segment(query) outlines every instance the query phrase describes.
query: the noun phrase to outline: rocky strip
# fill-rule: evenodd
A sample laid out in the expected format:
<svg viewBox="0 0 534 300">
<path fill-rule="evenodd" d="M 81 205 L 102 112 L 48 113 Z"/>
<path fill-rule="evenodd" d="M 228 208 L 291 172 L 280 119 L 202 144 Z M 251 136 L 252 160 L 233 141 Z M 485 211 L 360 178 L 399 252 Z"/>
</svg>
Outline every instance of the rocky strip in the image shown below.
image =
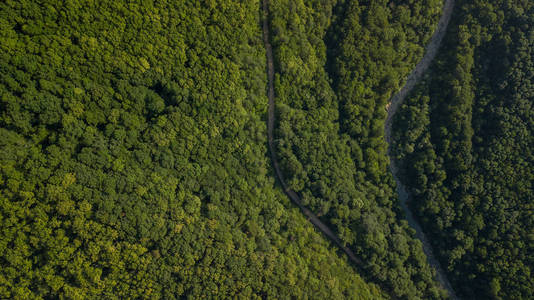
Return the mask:
<svg viewBox="0 0 534 300">
<path fill-rule="evenodd" d="M 437 28 L 425 50 L 424 56 L 407 78 L 405 85 L 392 97 L 388 106 L 388 112 L 385 124 L 385 139 L 388 144 L 388 154 L 390 161 L 390 169 L 396 182 L 398 195 L 399 195 L 400 204 L 406 215 L 407 220 L 410 226 L 415 229 L 417 238 L 421 240 L 424 252 L 426 255 L 429 263 L 436 271 L 437 279 L 440 283 L 448 292 L 451 299 L 459 299 L 456 295 L 446 275 L 439 262 L 434 255 L 433 251 L 428 239 L 420 225 L 414 217 L 408 205 L 410 198 L 407 187 L 403 185 L 398 176 L 399 173 L 397 163 L 391 154 L 392 132 L 392 121 L 395 114 L 409 93 L 422 78 L 423 74 L 429 67 L 436 55 L 444 37 L 451 18 L 455 2 L 454 0 L 446 0 L 442 12 Z"/>
</svg>

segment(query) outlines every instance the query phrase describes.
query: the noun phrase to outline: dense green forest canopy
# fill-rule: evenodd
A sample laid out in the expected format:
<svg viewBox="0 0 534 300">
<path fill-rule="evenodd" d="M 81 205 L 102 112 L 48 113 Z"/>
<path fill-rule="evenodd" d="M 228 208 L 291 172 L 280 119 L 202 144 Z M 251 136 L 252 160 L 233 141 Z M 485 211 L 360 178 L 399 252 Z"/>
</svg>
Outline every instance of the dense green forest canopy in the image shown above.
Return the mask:
<svg viewBox="0 0 534 300">
<path fill-rule="evenodd" d="M 265 113 L 267 107 L 264 47 L 262 43 L 258 1 L 95 1 L 1 1 L 0 6 L 0 298 L 25 299 L 41 298 L 96 299 L 158 298 L 173 299 L 185 296 L 193 298 L 345 298 L 368 299 L 382 298 L 377 286 L 367 284 L 289 202 L 275 183 L 267 159 Z"/>
<path fill-rule="evenodd" d="M 534 2 L 517 0 L 509 1 L 491 1 L 470 0 L 462 2 L 457 8 L 443 49 L 426 81 L 418 87 L 401 111 L 396 121 L 396 139 L 395 156 L 402 162 L 404 173 L 403 180 L 412 190 L 414 197 L 413 208 L 428 232 L 444 267 L 450 272 L 450 278 L 457 291 L 466 299 L 531 299 L 534 294 L 534 36 Z"/>
<path fill-rule="evenodd" d="M 180 298 L 331 299 L 439 299 L 447 297 L 397 203 L 395 183 L 389 171 L 384 132 L 387 102 L 422 56 L 441 13 L 442 0 L 269 0 L 269 23 L 275 62 L 276 124 L 276 151 L 290 187 L 302 197 L 304 204 L 333 229 L 340 238 L 365 264 L 353 267 L 295 208 L 275 181 L 267 151 L 266 55 L 262 37 L 261 0 L 237 1 L 226 0 L 166 1 L 5 0 L 0 2 L 0 298 L 25 299 L 176 299 Z M 534 2 L 527 0 L 467 0 L 458 2 L 443 48 L 430 73 L 410 96 L 395 121 L 394 154 L 402 169 L 401 177 L 413 195 L 412 206 L 459 295 L 467 299 L 526 299 L 534 295 L 534 204 L 533 197 L 534 133 Z"/>
</svg>

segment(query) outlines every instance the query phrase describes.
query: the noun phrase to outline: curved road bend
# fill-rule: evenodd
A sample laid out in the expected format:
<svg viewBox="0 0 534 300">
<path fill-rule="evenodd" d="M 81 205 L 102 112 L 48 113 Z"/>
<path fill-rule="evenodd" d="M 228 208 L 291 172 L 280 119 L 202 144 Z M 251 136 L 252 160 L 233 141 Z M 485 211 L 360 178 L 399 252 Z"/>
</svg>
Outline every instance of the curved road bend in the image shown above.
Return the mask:
<svg viewBox="0 0 534 300">
<path fill-rule="evenodd" d="M 318 217 L 303 205 L 298 194 L 288 187 L 280 168 L 276 156 L 273 136 L 275 119 L 274 68 L 272 49 L 270 42 L 270 38 L 268 19 L 268 0 L 263 0 L 263 35 L 267 59 L 268 83 L 268 145 L 274 170 L 278 179 L 287 195 L 301 210 L 311 223 L 338 246 L 349 258 L 352 262 L 361 267 L 365 266 L 362 262 L 348 247 L 344 246 L 341 241 L 327 225 L 320 221 Z M 426 48 L 425 55 L 408 77 L 405 85 L 391 100 L 388 111 L 388 115 L 386 120 L 385 131 L 386 142 L 390 145 L 391 137 L 391 121 L 393 116 L 404 99 L 411 90 L 420 79 L 422 74 L 429 66 L 436 54 L 440 44 L 444 36 L 451 17 L 454 4 L 454 0 L 445 0 L 443 11 L 436 30 Z M 423 243 L 424 251 L 428 258 L 430 263 L 436 270 L 438 280 L 447 291 L 452 299 L 458 299 L 453 290 L 438 262 L 435 258 L 429 243 L 421 228 L 411 213 L 407 206 L 408 195 L 405 188 L 398 179 L 397 175 L 397 169 L 395 163 L 391 158 L 388 147 L 388 155 L 390 156 L 391 168 L 394 178 L 397 183 L 397 188 L 401 201 L 401 205 L 407 216 L 409 224 L 416 230 L 417 236 Z"/>
</svg>

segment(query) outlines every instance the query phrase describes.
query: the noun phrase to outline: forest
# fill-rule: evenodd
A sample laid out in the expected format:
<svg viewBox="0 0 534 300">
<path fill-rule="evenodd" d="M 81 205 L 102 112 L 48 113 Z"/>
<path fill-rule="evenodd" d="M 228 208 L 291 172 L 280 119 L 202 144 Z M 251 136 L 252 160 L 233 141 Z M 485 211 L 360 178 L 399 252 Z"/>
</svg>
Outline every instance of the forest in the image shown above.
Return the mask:
<svg viewBox="0 0 534 300">
<path fill-rule="evenodd" d="M 91 299 L 266 298 L 375 299 L 385 296 L 376 285 L 366 282 L 305 219 L 276 186 L 267 156 L 265 114 L 267 103 L 264 47 L 261 36 L 259 2 L 203 1 L 192 5 L 183 1 L 147 1 L 128 3 L 120 1 L 47 1 L 43 4 L 32 1 L 8 1 L 0 2 L 0 299 Z"/>
<path fill-rule="evenodd" d="M 402 109 L 395 121 L 395 157 L 401 162 L 405 184 L 409 186 L 414 196 L 412 208 L 422 222 L 425 229 L 432 237 L 433 245 L 457 292 L 465 299 L 531 299 L 534 294 L 534 204 L 533 198 L 534 166 L 534 3 L 530 1 L 492 1 L 469 0 L 457 6 L 444 46 L 425 81 L 418 86 Z"/>
<path fill-rule="evenodd" d="M 268 15 L 262 9 L 262 0 L 133 1 L 45 0 L 0 0 L 0 299 L 448 299 L 399 205 L 395 182 L 390 171 L 384 132 L 388 101 L 403 85 L 406 77 L 423 55 L 442 12 L 443 0 L 268 0 Z M 411 209 L 420 221 L 457 294 L 464 299 L 530 299 L 534 293 L 534 153 L 534 2 L 527 0 L 457 1 L 453 17 L 436 61 L 396 115 L 392 151 L 401 168 L 401 178 L 412 194 Z M 267 144 L 267 62 L 261 24 L 266 15 L 274 57 L 276 106 L 275 147 L 286 182 L 364 264 L 352 265 L 340 250 L 319 232 L 288 198 L 275 176 Z"/>
</svg>

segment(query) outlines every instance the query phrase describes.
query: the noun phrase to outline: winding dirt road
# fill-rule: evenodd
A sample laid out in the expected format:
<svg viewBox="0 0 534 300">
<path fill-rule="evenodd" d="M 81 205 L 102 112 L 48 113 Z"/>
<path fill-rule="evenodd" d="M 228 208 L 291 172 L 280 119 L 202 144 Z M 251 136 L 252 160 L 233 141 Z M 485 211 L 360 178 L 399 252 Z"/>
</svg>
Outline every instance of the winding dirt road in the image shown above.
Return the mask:
<svg viewBox="0 0 534 300">
<path fill-rule="evenodd" d="M 353 263 L 360 267 L 364 266 L 361 260 L 347 247 L 342 242 L 332 230 L 327 225 L 320 221 L 316 215 L 304 206 L 298 194 L 288 187 L 279 165 L 275 150 L 274 142 L 275 104 L 274 81 L 274 66 L 268 21 L 269 11 L 269 7 L 268 0 L 263 0 L 263 35 L 267 59 L 268 85 L 268 145 L 274 170 L 278 179 L 287 195 L 301 210 L 311 223 L 338 246 L 348 257 Z M 425 55 L 408 77 L 406 83 L 397 94 L 392 97 L 388 109 L 388 113 L 385 125 L 385 138 L 387 143 L 391 146 L 391 129 L 393 117 L 407 95 L 421 78 L 423 73 L 427 70 L 431 62 L 436 55 L 451 17 L 454 5 L 454 0 L 445 0 L 443 11 L 436 30 L 426 48 Z M 436 269 L 437 279 L 448 292 L 451 299 L 458 299 L 455 294 L 446 276 L 434 255 L 426 237 L 420 226 L 414 218 L 407 204 L 409 197 L 405 186 L 398 180 L 396 163 L 389 153 L 389 146 L 388 149 L 388 155 L 390 158 L 392 172 L 397 185 L 397 189 L 402 207 L 406 214 L 409 224 L 416 230 L 418 238 L 422 241 L 425 254 L 427 255 L 429 263 Z"/>
</svg>

